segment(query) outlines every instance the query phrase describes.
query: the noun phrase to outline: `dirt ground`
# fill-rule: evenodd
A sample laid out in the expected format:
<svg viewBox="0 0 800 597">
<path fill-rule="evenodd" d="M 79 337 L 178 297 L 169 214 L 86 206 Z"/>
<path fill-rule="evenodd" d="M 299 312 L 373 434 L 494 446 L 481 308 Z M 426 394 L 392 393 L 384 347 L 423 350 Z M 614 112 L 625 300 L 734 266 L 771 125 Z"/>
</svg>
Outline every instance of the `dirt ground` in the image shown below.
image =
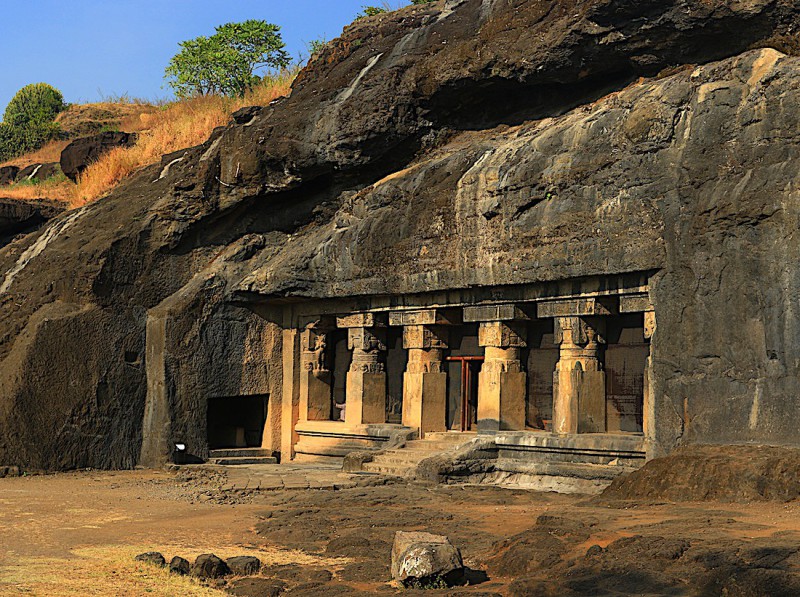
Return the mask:
<svg viewBox="0 0 800 597">
<path fill-rule="evenodd" d="M 423 594 L 388 586 L 390 546 L 395 530 L 424 530 L 445 534 L 460 548 L 469 569 L 470 586 L 423 592 L 432 595 L 800 595 L 800 502 L 767 502 L 746 504 L 704 503 L 647 503 L 472 486 L 425 486 L 389 482 L 332 490 L 223 491 L 225 479 L 216 474 L 157 471 L 91 472 L 0 479 L 0 595 L 215 595 L 227 591 L 240 595 L 288 595 Z M 266 564 L 258 579 L 228 579 L 224 586 L 205 586 L 133 560 L 135 554 L 153 550 L 190 559 L 203 552 L 221 556 L 256 555 Z"/>
</svg>

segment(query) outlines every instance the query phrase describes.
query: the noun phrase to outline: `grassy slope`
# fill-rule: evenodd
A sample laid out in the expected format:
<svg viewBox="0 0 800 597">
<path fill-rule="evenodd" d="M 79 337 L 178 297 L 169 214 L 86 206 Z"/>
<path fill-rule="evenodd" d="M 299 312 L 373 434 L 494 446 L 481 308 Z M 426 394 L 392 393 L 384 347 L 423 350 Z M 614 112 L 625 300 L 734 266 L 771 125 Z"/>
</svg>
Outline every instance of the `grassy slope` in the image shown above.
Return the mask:
<svg viewBox="0 0 800 597">
<path fill-rule="evenodd" d="M 139 133 L 139 141 L 134 147 L 113 149 L 86 170 L 75 185 L 62 177 L 36 184 L 22 183 L 0 189 L 0 196 L 22 199 L 45 198 L 66 202 L 73 208 L 93 201 L 107 194 L 124 179 L 144 167 L 159 161 L 162 155 L 203 143 L 214 128 L 227 124 L 231 113 L 242 107 L 252 105 L 266 105 L 289 92 L 294 73 L 287 73 L 268 80 L 242 98 L 202 97 L 179 101 L 160 106 L 134 103 L 111 103 L 74 106 L 58 118 L 64 130 L 78 131 L 78 136 L 88 134 L 104 127 Z M 35 152 L 6 163 L 23 167 L 33 163 L 44 163 L 58 161 L 61 151 L 68 141 L 56 141 Z"/>
</svg>

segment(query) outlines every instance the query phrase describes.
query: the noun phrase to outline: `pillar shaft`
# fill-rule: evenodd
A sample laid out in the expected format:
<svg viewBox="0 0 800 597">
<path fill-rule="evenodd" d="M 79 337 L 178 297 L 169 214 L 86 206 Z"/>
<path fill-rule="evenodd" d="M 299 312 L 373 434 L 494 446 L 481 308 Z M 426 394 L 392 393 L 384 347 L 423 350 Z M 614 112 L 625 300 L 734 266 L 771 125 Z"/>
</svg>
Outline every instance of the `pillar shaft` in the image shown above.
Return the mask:
<svg viewBox="0 0 800 597">
<path fill-rule="evenodd" d="M 479 333 L 479 344 L 485 348 L 485 360 L 479 375 L 478 390 L 478 430 L 525 430 L 525 404 L 527 389 L 527 376 L 523 369 L 520 358 L 520 349 L 525 347 L 525 334 L 522 325 L 512 322 L 485 322 L 480 324 Z"/>
<path fill-rule="evenodd" d="M 446 330 L 435 326 L 412 325 L 404 328 L 403 343 L 408 352 L 408 364 L 404 375 L 403 394 L 403 425 L 418 429 L 421 438 L 429 432 L 446 431 L 447 377 L 442 368 L 443 350 L 446 346 Z"/>
<path fill-rule="evenodd" d="M 554 417 L 553 430 L 557 433 L 591 433 L 604 432 L 606 428 L 606 411 L 605 374 L 603 370 L 601 348 L 602 338 L 599 333 L 600 321 L 595 318 L 567 317 L 558 317 L 556 321 L 556 340 L 560 345 L 560 353 L 554 376 Z"/>
</svg>

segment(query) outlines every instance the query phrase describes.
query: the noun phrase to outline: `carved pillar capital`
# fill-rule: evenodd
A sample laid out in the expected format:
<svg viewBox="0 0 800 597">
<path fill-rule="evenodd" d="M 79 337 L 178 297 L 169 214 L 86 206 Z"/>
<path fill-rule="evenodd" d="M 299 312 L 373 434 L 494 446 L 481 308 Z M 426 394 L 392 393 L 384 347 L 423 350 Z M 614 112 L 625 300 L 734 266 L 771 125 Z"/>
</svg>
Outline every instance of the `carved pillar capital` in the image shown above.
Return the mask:
<svg viewBox="0 0 800 597">
<path fill-rule="evenodd" d="M 602 363 L 600 357 L 601 345 L 605 344 L 604 331 L 604 321 L 599 318 L 570 317 L 555 317 L 555 342 L 560 345 L 560 356 L 557 366 L 557 370 L 572 370 L 578 368 L 584 371 L 602 371 Z"/>
<path fill-rule="evenodd" d="M 526 335 L 525 324 L 521 322 L 509 321 L 498 321 L 494 322 L 481 322 L 479 329 L 479 345 L 483 347 L 508 348 L 522 348 L 526 347 Z"/>
<path fill-rule="evenodd" d="M 353 327 L 348 329 L 348 348 L 353 351 L 350 372 L 381 373 L 385 371 L 385 366 L 383 360 L 387 347 L 385 341 L 385 328 Z"/>
<path fill-rule="evenodd" d="M 479 329 L 479 345 L 485 347 L 485 361 L 481 371 L 488 373 L 494 373 L 519 372 L 523 370 L 520 358 L 520 350 L 526 346 L 525 323 L 510 321 L 499 322 L 481 322 Z"/>
</svg>

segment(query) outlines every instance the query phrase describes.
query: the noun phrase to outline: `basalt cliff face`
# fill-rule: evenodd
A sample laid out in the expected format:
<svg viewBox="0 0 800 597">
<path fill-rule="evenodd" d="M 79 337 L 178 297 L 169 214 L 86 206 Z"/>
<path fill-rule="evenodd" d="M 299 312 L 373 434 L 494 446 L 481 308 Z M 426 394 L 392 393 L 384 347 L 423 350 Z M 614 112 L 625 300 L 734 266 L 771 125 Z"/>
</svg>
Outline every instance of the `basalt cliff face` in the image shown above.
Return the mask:
<svg viewBox="0 0 800 597">
<path fill-rule="evenodd" d="M 800 18 L 795 2 L 775 0 L 641 1 L 464 0 L 432 3 L 357 22 L 300 73 L 290 97 L 239 117 L 205 144 L 165 158 L 93 205 L 65 213 L 41 230 L 0 249 L 0 462 L 35 469 L 134 466 L 150 428 L 168 421 L 167 435 L 202 445 L 206 397 L 268 393 L 272 410 L 281 409 L 281 300 L 393 295 L 651 271 L 651 297 L 659 317 L 653 351 L 659 452 L 686 442 L 758 442 L 800 445 L 795 425 L 800 354 L 798 241 L 800 145 L 800 59 L 790 56 Z M 166 404 L 147 403 L 148 390 L 169 396 Z"/>
</svg>

